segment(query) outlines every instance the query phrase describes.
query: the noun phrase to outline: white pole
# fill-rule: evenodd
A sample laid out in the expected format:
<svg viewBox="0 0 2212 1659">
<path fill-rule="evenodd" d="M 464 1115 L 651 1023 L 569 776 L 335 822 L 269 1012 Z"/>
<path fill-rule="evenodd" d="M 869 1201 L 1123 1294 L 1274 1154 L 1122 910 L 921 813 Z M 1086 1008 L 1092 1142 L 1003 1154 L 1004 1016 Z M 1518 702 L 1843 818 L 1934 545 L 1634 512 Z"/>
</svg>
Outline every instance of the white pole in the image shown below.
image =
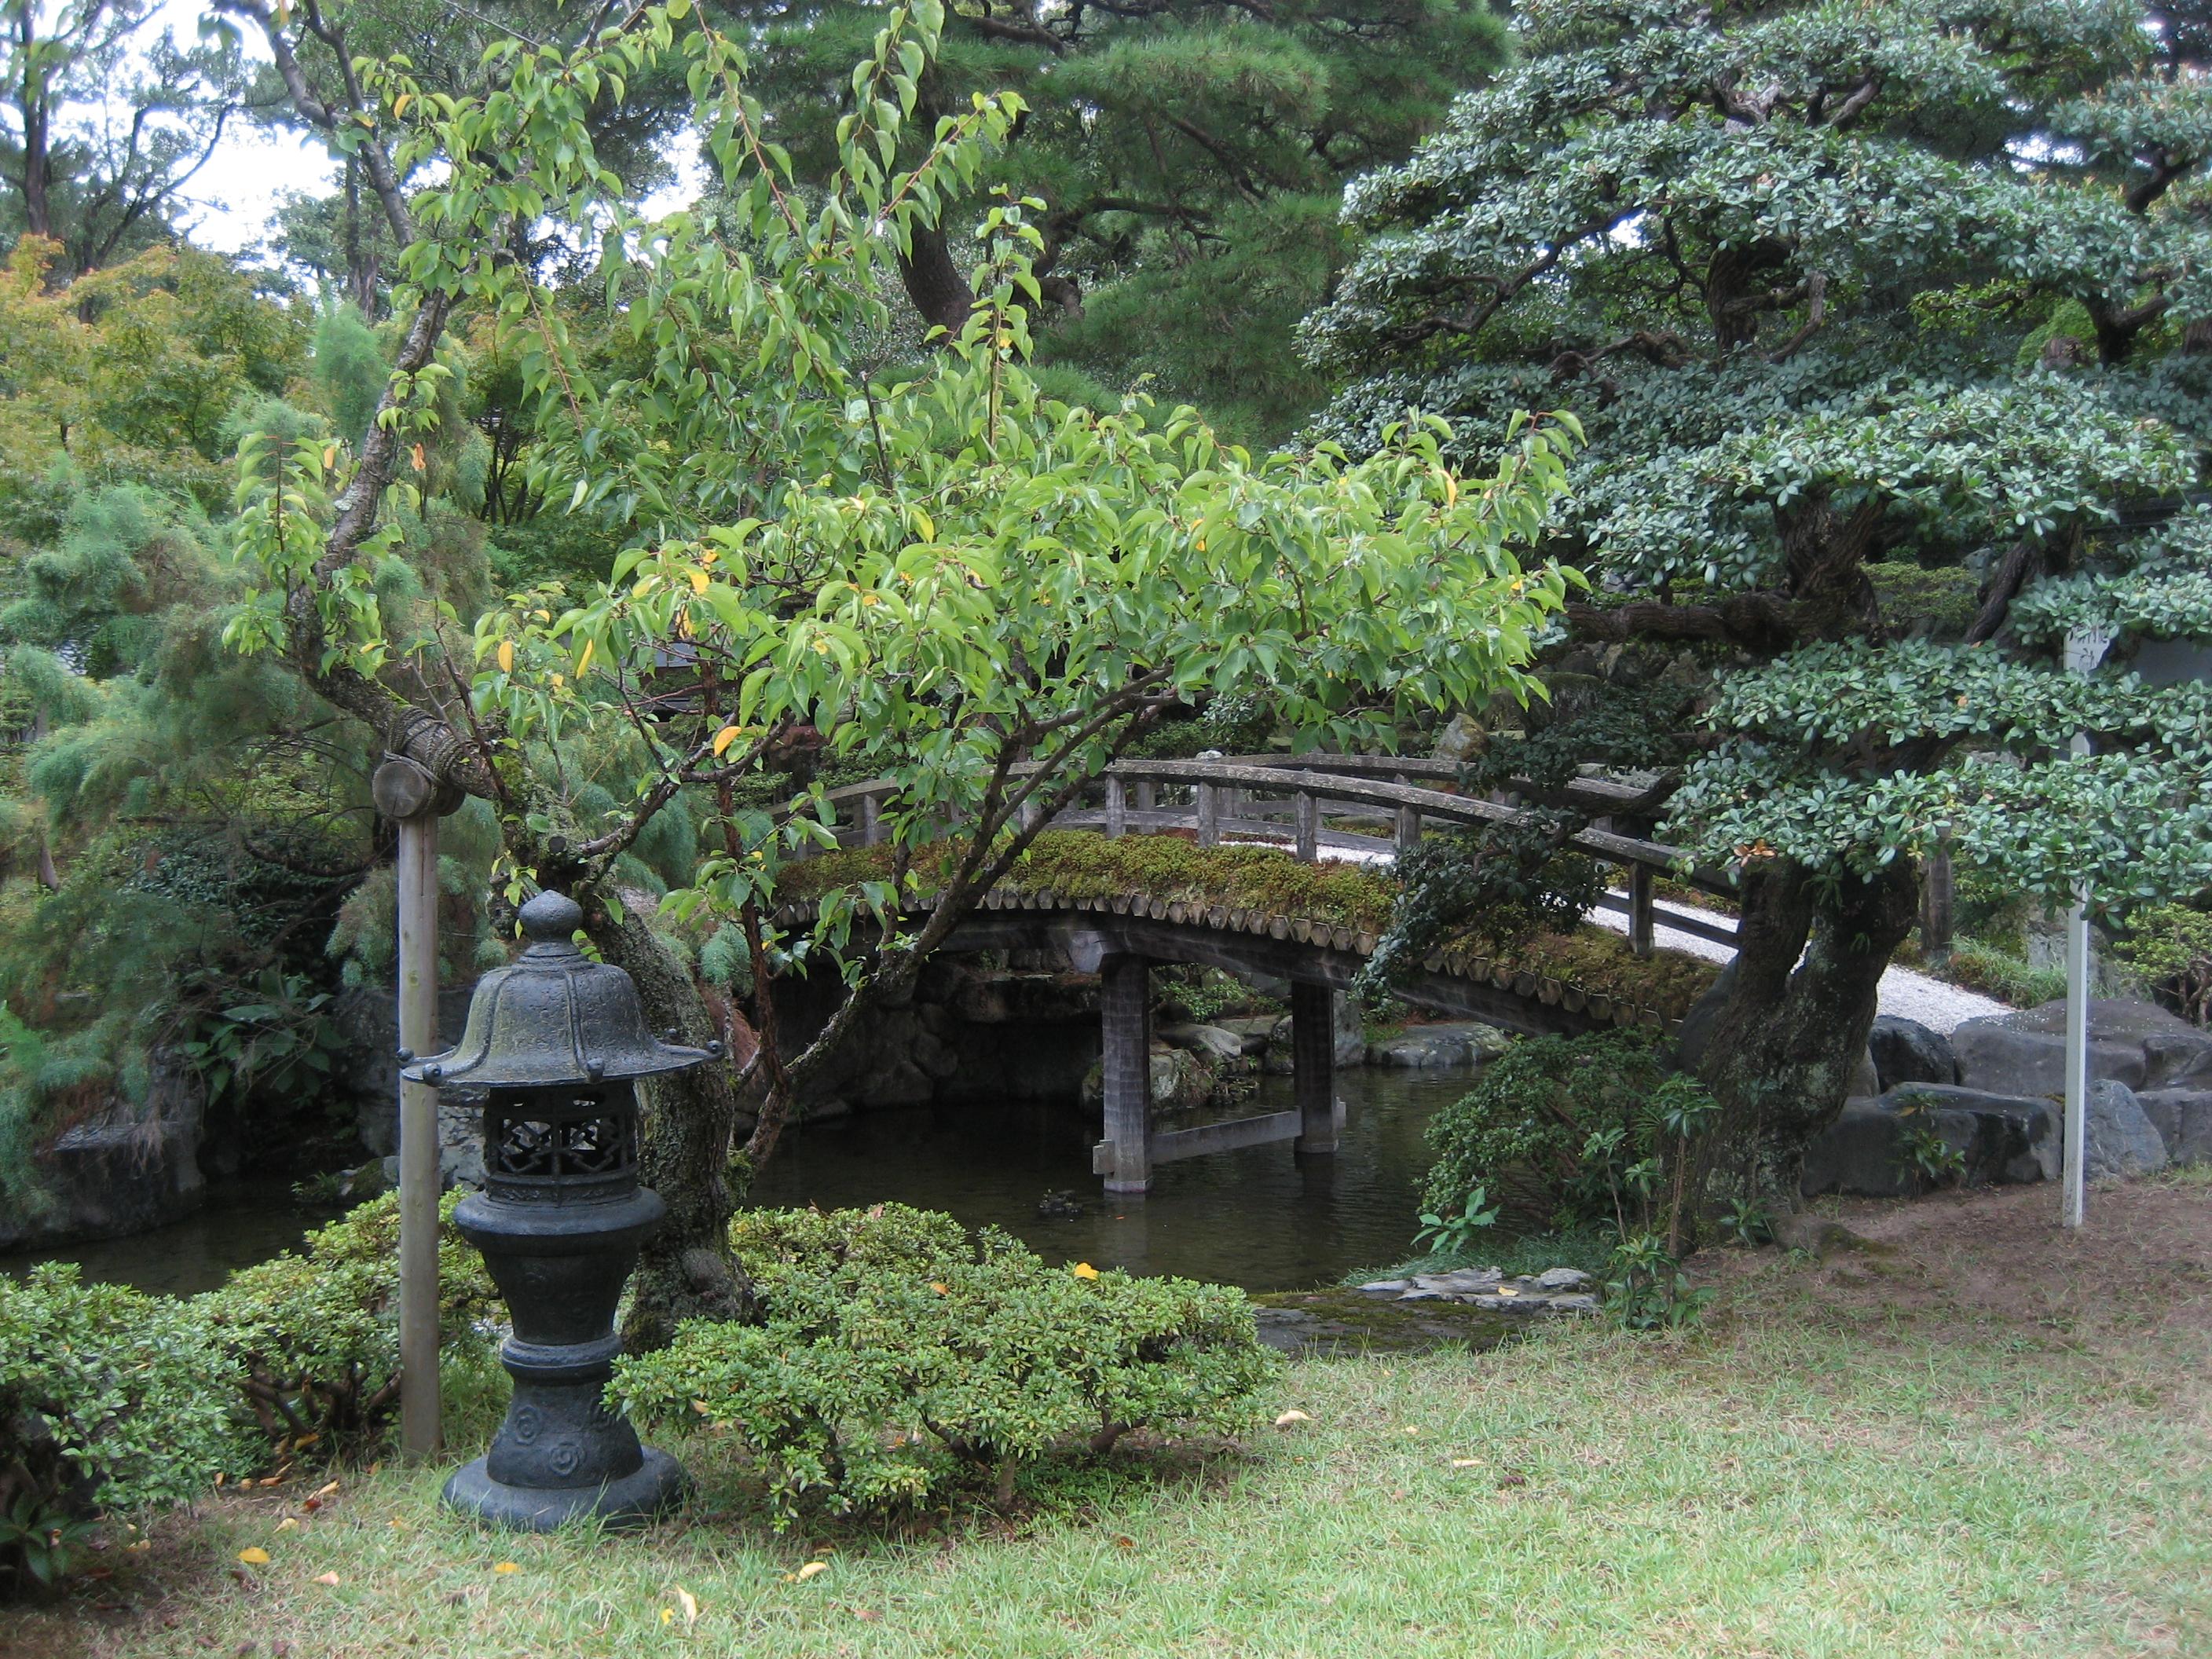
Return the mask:
<svg viewBox="0 0 2212 1659">
<path fill-rule="evenodd" d="M 410 1460 L 427 1459 L 436 1453 L 441 1443 L 438 1261 L 441 1180 L 436 1088 L 402 1080 L 399 1103 L 399 1339 L 401 1369 L 400 1434 L 402 1452 Z M 412 1057 L 436 1049 L 437 786 L 432 774 L 411 761 L 394 756 L 380 766 L 372 787 L 379 808 L 398 823 L 398 1021 L 400 1048 Z"/>
<path fill-rule="evenodd" d="M 2064 1061 L 2064 1119 L 2063 1150 L 2062 1224 L 2069 1229 L 2081 1228 L 2085 1222 L 2086 1121 L 2087 1094 L 2088 958 L 2087 884 L 2077 884 L 2075 903 L 2069 916 L 2066 940 L 2067 987 L 2067 1023 Z M 2064 646 L 2065 669 L 2085 678 L 2095 671 L 2111 644 L 2112 633 L 2100 628 L 2081 628 L 2069 633 Z M 2072 740 L 2072 752 L 2080 757 L 2089 753 L 2090 743 L 2087 733 L 2077 733 Z"/>
</svg>

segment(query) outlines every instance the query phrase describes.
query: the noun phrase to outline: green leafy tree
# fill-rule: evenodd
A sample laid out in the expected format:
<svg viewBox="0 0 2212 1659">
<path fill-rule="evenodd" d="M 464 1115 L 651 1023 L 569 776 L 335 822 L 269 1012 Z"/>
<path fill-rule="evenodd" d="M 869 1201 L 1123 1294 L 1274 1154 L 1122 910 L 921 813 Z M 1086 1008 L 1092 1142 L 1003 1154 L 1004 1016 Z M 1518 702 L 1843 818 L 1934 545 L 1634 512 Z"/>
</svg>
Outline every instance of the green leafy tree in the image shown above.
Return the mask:
<svg viewBox="0 0 2212 1659">
<path fill-rule="evenodd" d="M 1289 431 L 1316 403 L 1322 387 L 1284 348 L 1297 319 L 1324 297 L 1343 256 L 1334 210 L 1347 178 L 1406 155 L 1460 88 L 1499 63 L 1503 34 L 1493 9 L 1479 0 L 1298 0 L 1286 6 L 1227 0 L 1143 0 L 1143 3 L 1001 6 L 962 0 L 948 8 L 943 45 L 918 85 L 919 122 L 908 131 L 902 163 L 926 149 L 935 118 L 965 108 L 975 93 L 1017 92 L 1026 109 L 988 179 L 1037 201 L 1040 361 L 1076 367 L 1119 391 L 1149 373 L 1169 396 L 1196 402 L 1232 429 L 1272 439 Z M 841 165 L 823 110 L 850 111 L 858 91 L 848 76 L 887 14 L 883 0 L 804 0 L 803 3 L 716 8 L 758 32 L 752 83 L 805 179 L 826 181 Z M 949 191 L 941 212 L 916 228 L 899 266 L 906 294 L 924 323 L 957 336 L 969 314 L 972 258 L 963 245 L 984 198 L 971 186 Z"/>
<path fill-rule="evenodd" d="M 1159 422 L 1140 404 L 1104 416 L 1045 398 L 1024 368 L 1039 238 L 1025 204 L 1003 202 L 984 216 L 984 268 L 956 345 L 914 380 L 884 384 L 853 366 L 888 313 L 880 276 L 938 204 L 969 190 L 1022 112 L 1018 98 L 981 96 L 937 122 L 915 167 L 895 168 L 945 21 L 934 0 L 890 11 L 853 79 L 864 94 L 837 127 L 842 166 L 830 190 L 804 196 L 744 84 L 744 49 L 678 3 L 637 13 L 575 55 L 503 46 L 503 86 L 487 100 L 425 98 L 401 66 L 365 66 L 376 118 L 401 149 L 361 146 L 404 252 L 408 321 L 383 405 L 360 447 L 255 444 L 244 453 L 239 549 L 259 586 L 229 624 L 239 648 L 274 653 L 386 746 L 490 802 L 500 818 L 510 892 L 532 881 L 574 891 L 599 950 L 636 976 L 650 1018 L 696 1042 L 717 1034 L 687 966 L 618 896 L 615 870 L 670 810 L 696 811 L 702 854 L 662 909 L 673 921 L 738 933 L 756 984 L 820 960 L 841 963 L 846 994 L 818 1039 L 787 1053 L 759 995 L 760 1042 L 747 1073 L 716 1066 L 655 1085 L 646 1136 L 645 1171 L 672 1212 L 642 1267 L 632 1339 L 664 1340 L 679 1316 L 743 1305 L 726 1260 L 730 1138 L 743 1085 L 762 1101 L 747 1158 L 769 1155 L 793 1095 L 878 1000 L 899 991 L 1059 808 L 1175 703 L 1262 687 L 1303 732 L 1355 742 L 1389 732 L 1400 714 L 1526 685 L 1520 665 L 1565 579 L 1516 559 L 1563 475 L 1561 441 L 1524 422 L 1491 473 L 1463 481 L 1441 464 L 1438 432 L 1414 423 L 1359 465 L 1331 453 L 1252 458 L 1181 411 Z M 435 345 L 456 304 L 482 305 L 538 335 L 526 368 L 548 436 L 541 471 L 554 497 L 619 527 L 629 543 L 611 583 L 568 599 L 536 594 L 410 632 L 381 606 L 371 578 L 441 378 Z M 593 155 L 586 115 L 602 90 L 674 58 L 748 240 L 737 248 L 687 214 L 643 224 Z M 824 757 L 896 781 L 890 872 L 835 895 L 805 932 L 773 925 L 779 871 L 831 834 L 826 804 L 793 764 Z M 553 219 L 604 250 L 592 283 L 630 349 L 625 374 L 584 374 L 562 315 L 526 267 L 486 252 L 510 218 Z M 556 760 L 584 732 L 630 743 L 623 787 L 589 805 Z M 284 63 L 298 21 L 245 0 Z M 441 182 L 408 198 L 397 170 L 436 158 Z M 910 912 L 908 895 L 927 883 L 935 907 Z"/>
<path fill-rule="evenodd" d="M 1836 1110 L 1866 1038 L 1880 973 L 1913 924 L 1916 860 L 1941 846 L 2053 902 L 2083 878 L 2116 905 L 2192 890 L 2212 875 L 2208 706 L 2199 690 L 2152 690 L 2114 671 L 2085 684 L 2062 674 L 2051 646 L 2060 602 L 2030 586 L 2058 579 L 2069 617 L 2203 580 L 2194 522 L 2134 551 L 2112 529 L 2135 504 L 2171 497 L 2196 482 L 2211 362 L 2197 349 L 2207 294 L 2205 82 L 2131 4 L 1923 0 L 1719 9 L 1541 0 L 1519 13 L 1520 66 L 1468 99 L 1409 163 L 1362 181 L 1346 207 L 1369 242 L 1306 337 L 1311 356 L 1345 383 L 1320 429 L 1359 450 L 1410 404 L 1468 418 L 1479 436 L 1499 411 L 1541 399 L 1574 409 L 1590 439 L 1556 536 L 1600 590 L 1568 610 L 1577 638 L 1697 647 L 1723 674 L 1670 830 L 1741 878 L 1743 946 L 1701 1054 L 1759 1188 L 1794 1197 L 1799 1151 Z M 1869 568 L 1881 562 L 1973 572 L 1980 603 L 1962 633 L 1933 635 L 1931 618 L 1884 608 Z M 2094 757 L 2068 752 L 2078 730 L 2100 733 Z"/>
</svg>

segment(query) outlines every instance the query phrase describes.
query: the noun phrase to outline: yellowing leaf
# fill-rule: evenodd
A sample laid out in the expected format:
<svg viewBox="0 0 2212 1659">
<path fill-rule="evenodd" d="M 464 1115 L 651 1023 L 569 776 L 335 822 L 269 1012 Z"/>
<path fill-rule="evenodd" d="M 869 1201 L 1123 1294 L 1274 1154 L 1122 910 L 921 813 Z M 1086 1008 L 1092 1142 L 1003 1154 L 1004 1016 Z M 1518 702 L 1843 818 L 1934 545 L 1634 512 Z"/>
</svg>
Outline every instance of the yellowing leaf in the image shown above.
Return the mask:
<svg viewBox="0 0 2212 1659">
<path fill-rule="evenodd" d="M 427 459 L 424 446 L 417 441 L 410 447 L 410 455 L 412 469 L 419 473 L 427 471 Z"/>
<path fill-rule="evenodd" d="M 499 666 L 502 672 L 512 672 L 515 659 L 515 653 L 512 641 L 502 641 L 498 645 L 496 655 Z"/>
<path fill-rule="evenodd" d="M 932 1281 L 930 1286 L 933 1291 L 940 1295 L 949 1294 L 949 1286 L 942 1282 Z"/>
<path fill-rule="evenodd" d="M 248 1565 L 265 1565 L 270 1562 L 271 1558 L 267 1551 L 258 1547 L 251 1547 L 238 1553 L 237 1559 Z"/>
<path fill-rule="evenodd" d="M 716 733 L 712 744 L 712 753 L 718 757 L 722 756 L 741 732 L 741 728 L 734 724 L 724 727 Z"/>
<path fill-rule="evenodd" d="M 580 677 L 587 670 L 593 657 L 595 647 L 595 641 L 586 641 L 582 652 L 578 659 L 575 672 Z"/>
<path fill-rule="evenodd" d="M 326 446 L 322 457 L 322 465 L 325 471 L 333 469 L 337 463 L 338 447 L 333 443 Z"/>
<path fill-rule="evenodd" d="M 830 1571 L 828 1564 L 821 1561 L 812 1561 L 800 1567 L 793 1577 L 795 1582 L 805 1582 Z"/>
<path fill-rule="evenodd" d="M 493 1570 L 495 1573 L 504 1575 L 515 1573 L 520 1570 L 519 1565 L 513 1561 L 503 1561 L 495 1564 Z"/>
<path fill-rule="evenodd" d="M 705 571 L 702 569 L 694 569 L 687 572 L 687 577 L 696 594 L 704 594 L 709 584 L 709 580 Z"/>
<path fill-rule="evenodd" d="M 1290 1408 L 1279 1414 L 1274 1420 L 1274 1426 L 1280 1428 L 1286 1427 L 1297 1423 L 1310 1422 L 1314 1420 L 1310 1414 L 1296 1408 Z"/>
<path fill-rule="evenodd" d="M 334 1571 L 327 1571 L 317 1576 L 314 1582 L 328 1586 L 335 1587 L 342 1582 L 339 1575 Z"/>
<path fill-rule="evenodd" d="M 297 1517 L 287 1516 L 282 1518 L 277 1523 L 276 1530 L 281 1532 L 298 1528 L 301 1524 Z"/>
<path fill-rule="evenodd" d="M 1070 1270 L 1073 1276 L 1085 1280 L 1096 1280 L 1099 1276 L 1099 1271 L 1086 1261 L 1075 1263 Z"/>
<path fill-rule="evenodd" d="M 695 1399 L 690 1402 L 696 1412 L 703 1416 L 710 1413 L 711 1408 L 709 1404 L 705 1399 Z"/>
<path fill-rule="evenodd" d="M 699 1611 L 699 1605 L 695 1596 L 684 1588 L 678 1586 L 676 1594 L 678 1604 L 682 1610 L 687 1628 L 696 1623 Z"/>
<path fill-rule="evenodd" d="M 921 539 L 926 542 L 934 541 L 937 536 L 933 519 L 926 513 L 916 508 L 914 516 Z"/>
<path fill-rule="evenodd" d="M 659 1610 L 660 1622 L 665 1626 L 672 1623 L 674 1616 L 673 1609 L 665 1607 Z"/>
<path fill-rule="evenodd" d="M 395 118 L 403 117 L 413 96 L 411 93 L 403 92 L 394 100 L 392 112 Z"/>
<path fill-rule="evenodd" d="M 325 1498 L 339 1490 L 340 1480 L 334 1479 L 311 1495 L 316 1498 Z"/>
<path fill-rule="evenodd" d="M 1471 1458 L 1455 1458 L 1451 1460 L 1451 1467 L 1455 1468 L 1465 1468 L 1480 1467 L 1483 1460 Z"/>
</svg>

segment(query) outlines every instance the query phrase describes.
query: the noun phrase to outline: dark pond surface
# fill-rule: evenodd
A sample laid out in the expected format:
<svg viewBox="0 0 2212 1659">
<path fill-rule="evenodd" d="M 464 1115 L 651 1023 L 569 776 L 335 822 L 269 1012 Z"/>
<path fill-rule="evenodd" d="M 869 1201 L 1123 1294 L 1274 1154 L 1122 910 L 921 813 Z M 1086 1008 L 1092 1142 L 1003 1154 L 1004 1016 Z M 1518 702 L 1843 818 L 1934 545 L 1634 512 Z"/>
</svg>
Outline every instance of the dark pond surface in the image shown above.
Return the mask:
<svg viewBox="0 0 2212 1659">
<path fill-rule="evenodd" d="M 270 1258 L 299 1244 L 307 1231 L 338 1213 L 329 1206 L 304 1206 L 293 1196 L 289 1181 L 248 1181 L 214 1188 L 204 1210 L 178 1223 L 131 1237 L 27 1252 L 0 1253 L 0 1273 L 20 1273 L 43 1260 L 78 1262 L 87 1279 L 127 1284 L 141 1290 L 184 1296 L 217 1287 L 237 1269 Z"/>
<path fill-rule="evenodd" d="M 1426 1073 L 1362 1069 L 1339 1074 L 1347 1120 L 1336 1157 L 1299 1163 L 1287 1143 L 1254 1147 L 1161 1166 L 1148 1197 L 1106 1202 L 1088 1164 L 1098 1127 L 1073 1112 L 1028 1106 L 876 1112 L 798 1127 L 770 1164 L 753 1194 L 758 1204 L 848 1207 L 890 1200 L 951 1212 L 970 1225 L 999 1224 L 1054 1261 L 1064 1260 L 1234 1284 L 1255 1291 L 1299 1289 L 1334 1282 L 1356 1268 L 1388 1265 L 1410 1255 L 1419 1184 L 1430 1160 L 1422 1134 L 1430 1115 L 1470 1087 L 1470 1071 Z M 1269 1079 L 1233 1114 L 1289 1109 L 1292 1104 L 1289 1079 Z M 1085 1206 L 1081 1218 L 1041 1218 L 1037 1201 L 1054 1188 L 1073 1193 Z"/>
<path fill-rule="evenodd" d="M 1300 1164 L 1286 1142 L 1164 1165 L 1149 1197 L 1106 1202 L 1088 1160 L 1099 1127 L 1073 1110 L 1028 1105 L 879 1111 L 794 1128 L 752 1195 L 757 1204 L 849 1207 L 890 1200 L 949 1212 L 971 1226 L 997 1224 L 1048 1258 L 1231 1283 L 1255 1291 L 1300 1289 L 1332 1283 L 1355 1268 L 1387 1265 L 1409 1255 L 1419 1187 L 1429 1160 L 1422 1133 L 1430 1115 L 1469 1087 L 1471 1072 L 1425 1073 L 1358 1069 L 1337 1079 L 1347 1115 L 1338 1155 Z M 224 1188 L 199 1215 L 144 1235 L 40 1253 L 0 1255 L 0 1272 L 21 1272 L 41 1259 L 77 1261 L 88 1277 L 180 1295 L 213 1288 L 234 1270 L 293 1247 L 332 1212 L 301 1206 L 283 1182 Z M 1289 1109 L 1292 1103 L 1289 1079 L 1267 1079 L 1232 1114 Z M 1080 1218 L 1042 1218 L 1037 1202 L 1050 1190 L 1071 1192 L 1085 1206 Z"/>
</svg>

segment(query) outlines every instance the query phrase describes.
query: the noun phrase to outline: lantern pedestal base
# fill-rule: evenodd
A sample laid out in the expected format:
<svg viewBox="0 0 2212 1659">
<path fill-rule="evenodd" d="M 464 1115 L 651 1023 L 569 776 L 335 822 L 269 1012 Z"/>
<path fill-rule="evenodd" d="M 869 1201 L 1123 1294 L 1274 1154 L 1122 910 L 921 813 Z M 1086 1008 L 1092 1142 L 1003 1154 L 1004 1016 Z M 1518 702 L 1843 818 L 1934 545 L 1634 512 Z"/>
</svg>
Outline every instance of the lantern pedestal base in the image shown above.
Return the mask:
<svg viewBox="0 0 2212 1659">
<path fill-rule="evenodd" d="M 670 1455 L 649 1446 L 642 1448 L 643 1466 L 630 1474 L 598 1486 L 571 1488 L 520 1487 L 499 1482 L 489 1476 L 484 1458 L 476 1460 L 453 1474 L 443 1489 L 443 1501 L 449 1506 L 495 1525 L 525 1531 L 548 1532 L 574 1518 L 591 1518 L 612 1529 L 642 1526 L 673 1508 L 683 1498 L 689 1483 L 681 1468 Z"/>
</svg>

